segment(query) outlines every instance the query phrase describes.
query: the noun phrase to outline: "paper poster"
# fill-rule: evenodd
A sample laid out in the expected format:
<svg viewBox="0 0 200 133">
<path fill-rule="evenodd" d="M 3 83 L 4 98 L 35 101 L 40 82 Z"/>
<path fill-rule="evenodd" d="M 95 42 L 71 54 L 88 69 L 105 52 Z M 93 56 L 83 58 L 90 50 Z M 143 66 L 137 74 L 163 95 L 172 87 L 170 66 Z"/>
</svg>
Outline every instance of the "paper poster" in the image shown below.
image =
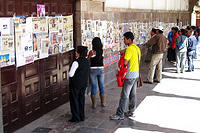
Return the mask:
<svg viewBox="0 0 200 133">
<path fill-rule="evenodd" d="M 13 19 L 11 18 L 1 18 L 0 21 L 0 32 L 1 30 L 2 34 L 9 35 L 13 35 L 14 33 Z"/>
<path fill-rule="evenodd" d="M 1 45 L 2 43 L 1 50 L 5 52 L 9 52 L 14 50 L 14 40 L 13 36 L 9 35 L 2 35 L 2 41 Z"/>
<path fill-rule="evenodd" d="M 18 67 L 34 62 L 33 46 L 32 41 L 32 18 L 28 18 L 20 17 L 15 19 L 15 37 L 16 55 L 16 66 Z"/>
<path fill-rule="evenodd" d="M 51 54 L 55 54 L 59 53 L 59 43 L 58 36 L 58 32 L 51 32 L 50 35 L 50 41 L 49 52 L 50 56 Z"/>
<path fill-rule="evenodd" d="M 37 4 L 37 17 L 45 17 L 45 5 L 39 4 Z"/>
<path fill-rule="evenodd" d="M 0 18 L 0 67 L 4 67 L 12 65 L 16 64 L 15 63 L 15 58 L 14 41 L 14 30 L 13 19 L 11 18 Z"/>
<path fill-rule="evenodd" d="M 43 39 L 45 38 L 41 39 L 41 58 L 45 58 L 48 57 L 49 43 L 49 39 L 47 38 Z"/>
<path fill-rule="evenodd" d="M 43 32 L 45 33 L 33 33 L 33 48 L 34 56 L 34 60 L 39 60 L 37 59 L 45 58 L 46 56 L 46 55 L 43 57 L 42 53 L 41 55 L 42 47 L 42 40 L 44 39 L 48 39 L 48 33 Z"/>
<path fill-rule="evenodd" d="M 53 17 L 55 18 L 51 17 L 49 19 L 49 31 L 58 31 L 58 27 L 59 21 L 58 17 Z"/>
<path fill-rule="evenodd" d="M 69 34 L 64 34 L 63 37 L 63 46 L 62 51 L 64 52 L 69 51 L 70 47 L 70 39 Z"/>
<path fill-rule="evenodd" d="M 63 21 L 62 20 L 63 24 L 63 33 L 62 40 L 63 42 L 58 46 L 60 46 L 59 50 L 60 48 L 60 52 L 66 52 L 70 50 L 74 49 L 73 44 L 73 17 L 71 14 L 70 16 L 66 16 L 62 17 Z"/>
<path fill-rule="evenodd" d="M 69 16 L 67 16 L 63 17 L 63 26 L 65 30 L 73 30 L 73 16 L 71 15 Z"/>
<path fill-rule="evenodd" d="M 33 19 L 32 17 L 32 31 L 33 33 L 37 33 L 48 32 L 48 28 L 47 19 L 45 18 L 38 18 L 34 17 Z"/>
</svg>

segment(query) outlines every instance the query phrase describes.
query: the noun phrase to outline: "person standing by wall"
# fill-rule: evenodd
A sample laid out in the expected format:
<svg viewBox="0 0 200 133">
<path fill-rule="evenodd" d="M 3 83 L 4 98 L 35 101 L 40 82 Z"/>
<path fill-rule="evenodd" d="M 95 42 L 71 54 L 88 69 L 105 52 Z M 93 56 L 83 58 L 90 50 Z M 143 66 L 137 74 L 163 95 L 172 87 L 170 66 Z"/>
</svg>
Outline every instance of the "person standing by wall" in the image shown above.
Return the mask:
<svg viewBox="0 0 200 133">
<path fill-rule="evenodd" d="M 96 102 L 97 84 L 98 84 L 99 89 L 100 93 L 101 105 L 103 107 L 105 107 L 105 98 L 104 81 L 104 74 L 103 53 L 103 45 L 100 38 L 99 37 L 95 37 L 92 41 L 92 49 L 89 53 L 88 58 L 89 59 L 91 64 L 90 69 L 90 74 L 91 88 L 91 92 L 92 108 L 95 109 L 97 105 Z"/>
<path fill-rule="evenodd" d="M 176 50 L 176 45 L 175 41 L 178 36 L 179 36 L 178 31 L 179 30 L 178 27 L 173 27 L 172 30 L 173 33 L 171 45 L 172 50 L 171 53 L 172 61 L 170 62 L 175 62 L 176 60 L 176 53 L 175 48 Z"/>
<path fill-rule="evenodd" d="M 188 70 L 185 72 L 189 72 L 194 71 L 194 66 L 193 62 L 194 54 L 195 48 L 196 50 L 197 40 L 196 38 L 192 33 L 191 27 L 190 30 L 188 27 L 187 29 L 188 43 L 187 50 L 187 54 L 188 66 Z"/>
<path fill-rule="evenodd" d="M 185 29 L 181 29 L 180 32 L 180 33 L 176 40 L 175 39 L 176 45 L 176 59 L 177 73 L 184 73 L 185 71 L 186 56 L 188 43 L 188 39 L 186 34 L 186 30 Z"/>
<path fill-rule="evenodd" d="M 198 27 L 195 32 L 195 35 L 197 40 L 197 44 L 194 56 L 195 59 L 199 58 L 200 50 L 200 29 Z"/>
<path fill-rule="evenodd" d="M 171 30 L 168 34 L 168 42 L 169 40 L 168 46 L 167 57 L 169 62 L 173 61 L 172 60 L 172 51 L 171 42 L 172 44 L 173 31 L 172 33 L 173 28 L 171 28 Z"/>
<path fill-rule="evenodd" d="M 116 114 L 115 114 L 111 116 L 110 117 L 111 120 L 123 120 L 124 118 L 124 112 L 125 112 L 128 101 L 129 101 L 129 111 L 127 112 L 126 113 L 127 116 L 132 116 L 136 106 L 136 93 L 137 83 L 139 76 L 139 64 L 141 56 L 140 48 L 136 45 L 133 43 L 134 37 L 133 33 L 131 32 L 126 32 L 124 35 L 124 42 L 128 47 L 125 52 L 125 58 L 124 56 L 125 62 L 124 60 L 124 65 L 127 65 L 128 63 L 128 68 L 127 73 L 122 90 L 118 108 L 117 109 Z"/>
<path fill-rule="evenodd" d="M 71 108 L 72 118 L 68 121 L 73 122 L 77 122 L 84 121 L 85 117 L 85 113 L 84 109 L 85 103 L 85 92 L 86 88 L 88 85 L 89 73 L 89 69 L 90 65 L 89 60 L 85 57 L 87 57 L 87 51 L 88 53 L 87 47 L 83 46 L 78 46 L 77 48 L 76 55 L 76 59 L 73 63 L 71 69 L 70 67 L 69 75 L 70 79 L 69 80 L 70 96 L 69 94 L 70 102 L 70 106 Z"/>
<path fill-rule="evenodd" d="M 147 80 L 143 82 L 146 83 L 152 84 L 153 82 L 153 78 L 156 67 L 157 69 L 156 74 L 157 78 L 156 82 L 160 83 L 160 82 L 162 78 L 162 64 L 163 54 L 167 49 L 167 39 L 163 34 L 163 27 L 159 26 L 157 30 L 158 30 L 159 34 L 149 40 L 146 45 L 147 45 L 147 47 L 153 46 L 152 47 L 152 49 L 153 53 L 149 68 L 149 70 L 147 78 Z"/>
</svg>

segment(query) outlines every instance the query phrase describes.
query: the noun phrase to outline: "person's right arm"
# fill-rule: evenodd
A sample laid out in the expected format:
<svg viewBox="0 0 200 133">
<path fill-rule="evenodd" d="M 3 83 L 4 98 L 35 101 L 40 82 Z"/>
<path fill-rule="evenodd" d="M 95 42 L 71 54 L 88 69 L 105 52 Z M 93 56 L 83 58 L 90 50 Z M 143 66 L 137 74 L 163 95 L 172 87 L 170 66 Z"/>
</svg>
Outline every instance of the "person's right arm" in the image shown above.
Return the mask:
<svg viewBox="0 0 200 133">
<path fill-rule="evenodd" d="M 74 61 L 70 69 L 69 73 L 69 77 L 73 77 L 75 73 L 76 69 L 77 71 L 78 66 L 79 66 L 77 61 Z"/>
<path fill-rule="evenodd" d="M 146 44 L 147 47 L 150 47 L 156 44 L 157 42 L 158 36 L 157 35 L 155 36 L 149 40 Z"/>
</svg>

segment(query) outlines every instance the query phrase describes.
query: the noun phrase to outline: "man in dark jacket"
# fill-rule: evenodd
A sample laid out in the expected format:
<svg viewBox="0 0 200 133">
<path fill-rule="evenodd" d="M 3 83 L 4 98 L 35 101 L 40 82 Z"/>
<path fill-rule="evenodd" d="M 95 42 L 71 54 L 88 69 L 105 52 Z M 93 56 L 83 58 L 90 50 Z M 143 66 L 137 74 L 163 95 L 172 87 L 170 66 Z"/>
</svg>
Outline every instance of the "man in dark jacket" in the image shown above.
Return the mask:
<svg viewBox="0 0 200 133">
<path fill-rule="evenodd" d="M 157 30 L 158 30 L 159 34 L 149 40 L 146 45 L 147 47 L 151 47 L 152 45 L 152 51 L 153 53 L 149 68 L 149 70 L 147 78 L 147 80 L 143 82 L 146 83 L 152 84 L 153 82 L 153 78 L 155 70 L 156 69 L 157 80 L 155 81 L 159 83 L 161 81 L 162 77 L 162 64 L 163 54 L 167 49 L 167 39 L 163 34 L 163 27 L 161 26 L 159 26 Z"/>
</svg>

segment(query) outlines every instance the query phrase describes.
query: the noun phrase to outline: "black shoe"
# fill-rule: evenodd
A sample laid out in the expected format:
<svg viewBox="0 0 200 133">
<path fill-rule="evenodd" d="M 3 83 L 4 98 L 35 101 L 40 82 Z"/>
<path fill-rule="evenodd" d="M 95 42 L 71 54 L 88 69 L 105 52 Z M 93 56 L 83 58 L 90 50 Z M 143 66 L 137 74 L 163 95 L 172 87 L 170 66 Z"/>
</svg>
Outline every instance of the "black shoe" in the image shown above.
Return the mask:
<svg viewBox="0 0 200 133">
<path fill-rule="evenodd" d="M 187 70 L 186 72 L 191 72 L 191 70 Z"/>
<path fill-rule="evenodd" d="M 147 80 L 142 82 L 149 84 L 153 84 L 153 83 Z"/>
<path fill-rule="evenodd" d="M 67 121 L 72 122 L 74 122 L 76 123 L 81 122 L 73 119 L 71 119 Z"/>
<path fill-rule="evenodd" d="M 155 81 L 154 82 L 159 83 L 161 82 L 157 80 L 153 80 Z"/>
</svg>

